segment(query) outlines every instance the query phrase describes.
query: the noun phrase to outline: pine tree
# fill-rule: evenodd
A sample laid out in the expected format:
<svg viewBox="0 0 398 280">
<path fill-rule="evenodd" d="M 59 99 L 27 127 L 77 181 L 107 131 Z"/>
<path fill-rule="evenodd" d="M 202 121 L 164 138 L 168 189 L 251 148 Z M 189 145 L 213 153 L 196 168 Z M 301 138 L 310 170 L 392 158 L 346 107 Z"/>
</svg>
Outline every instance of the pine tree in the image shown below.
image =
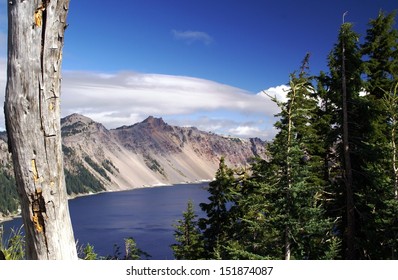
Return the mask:
<svg viewBox="0 0 398 280">
<path fill-rule="evenodd" d="M 197 222 L 197 216 L 194 211 L 193 201 L 189 201 L 187 205 L 187 210 L 183 214 L 183 220 L 178 220 L 175 226 L 175 231 L 174 236 L 177 243 L 172 245 L 172 248 L 175 258 L 179 260 L 196 260 L 204 258 L 204 250 L 202 237 Z"/>
<path fill-rule="evenodd" d="M 393 89 L 388 94 L 387 91 L 382 101 L 382 107 L 384 107 L 388 117 L 388 149 L 387 148 L 388 154 L 387 161 L 389 165 L 386 169 L 382 169 L 382 172 L 391 180 L 382 180 L 387 183 L 382 185 L 382 196 L 378 196 L 380 200 L 377 211 L 376 223 L 378 235 L 377 241 L 375 258 L 379 258 L 398 259 L 398 218 L 396 214 L 398 211 L 398 147 L 397 149 L 398 137 L 397 133 L 398 127 L 398 81 Z"/>
<path fill-rule="evenodd" d="M 320 144 L 319 135 L 316 130 L 316 123 L 317 101 L 314 90 L 304 69 L 308 61 L 304 60 L 299 77 L 292 76 L 290 83 L 291 90 L 288 94 L 289 100 L 287 104 L 287 113 L 284 117 L 288 119 L 287 130 L 287 139 L 283 139 L 283 131 L 286 127 L 280 127 L 282 139 L 285 143 L 279 143 L 285 145 L 287 153 L 285 158 L 286 168 L 287 191 L 286 198 L 288 215 L 291 223 L 286 227 L 285 238 L 291 241 L 285 241 L 285 259 L 289 259 L 288 252 L 288 242 L 293 242 L 296 250 L 293 254 L 294 257 L 302 259 L 309 258 L 321 258 L 325 249 L 325 243 L 327 239 L 327 233 L 331 228 L 329 221 L 324 217 L 323 200 L 325 183 L 322 177 L 322 159 L 320 155 L 324 152 Z M 275 152 L 279 155 L 279 150 Z"/>
<path fill-rule="evenodd" d="M 398 32 L 394 27 L 395 12 L 386 15 L 382 10 L 375 19 L 370 20 L 365 42 L 362 46 L 364 61 L 366 98 L 370 108 L 367 117 L 370 123 L 371 131 L 364 140 L 368 142 L 368 158 L 364 168 L 368 178 L 366 182 L 366 193 L 362 194 L 361 200 L 365 211 L 361 211 L 361 220 L 363 225 L 361 229 L 361 241 L 364 253 L 362 257 L 373 259 L 396 258 L 397 250 L 398 222 L 395 214 L 398 210 L 396 201 L 397 193 L 397 178 L 398 172 L 396 168 L 396 135 L 397 101 L 395 85 L 398 81 Z"/>
<path fill-rule="evenodd" d="M 358 257 L 358 247 L 356 243 L 356 238 L 358 234 L 357 222 L 359 205 L 356 202 L 356 197 L 364 191 L 360 189 L 366 179 L 362 171 L 365 159 L 364 155 L 368 148 L 363 137 L 369 133 L 369 121 L 366 117 L 368 109 L 368 104 L 360 95 L 362 88 L 362 82 L 361 78 L 362 70 L 362 61 L 358 41 L 360 36 L 352 30 L 352 23 L 343 23 L 341 26 L 337 43 L 329 56 L 329 61 L 330 75 L 328 89 L 328 93 L 331 103 L 332 108 L 331 112 L 335 117 L 330 124 L 330 129 L 329 134 L 330 144 L 329 151 L 336 151 L 331 159 L 333 163 L 342 171 L 334 177 L 335 192 L 337 195 L 333 209 L 337 221 L 341 216 L 342 224 L 335 230 L 343 234 L 344 258 L 352 259 Z"/>
<path fill-rule="evenodd" d="M 329 219 L 325 216 L 324 203 L 324 194 L 325 182 L 323 178 L 323 149 L 320 143 L 316 129 L 318 102 L 317 97 L 308 74 L 308 62 L 309 56 L 307 55 L 298 74 L 294 73 L 291 75 L 287 95 L 288 101 L 284 103 L 274 99 L 281 108 L 280 120 L 274 125 L 279 131 L 274 140 L 268 147 L 270 160 L 261 162 L 253 167 L 253 179 L 249 181 L 253 187 L 257 187 L 262 210 L 259 210 L 258 218 L 244 216 L 243 220 L 251 223 L 253 228 L 261 222 L 263 230 L 260 235 L 265 238 L 261 243 L 262 252 L 256 252 L 257 254 L 278 259 L 315 259 L 324 258 L 329 249 L 332 225 Z"/>
<path fill-rule="evenodd" d="M 351 127 L 349 131 L 349 137 L 353 167 L 353 181 L 356 228 L 354 232 L 355 244 L 355 258 L 376 259 L 385 258 L 391 255 L 391 241 L 394 237 L 394 226 L 390 217 L 393 210 L 389 202 L 391 198 L 393 178 L 391 168 L 392 155 L 389 137 L 391 124 L 388 111 L 385 106 L 385 92 L 390 91 L 397 67 L 396 60 L 397 33 L 393 28 L 394 13 L 387 16 L 380 12 L 378 18 L 370 21 L 365 42 L 359 51 L 359 58 L 361 54 L 366 60 L 358 67 L 356 77 L 360 76 L 359 71 L 364 71 L 366 80 L 360 86 L 365 88 L 366 93 L 363 97 L 359 95 L 360 90 L 357 85 L 354 96 L 348 101 L 349 123 Z M 349 60 L 350 65 L 356 60 Z M 347 72 L 350 74 L 352 80 L 352 72 Z"/>
<path fill-rule="evenodd" d="M 208 254 L 205 258 L 214 259 L 226 258 L 226 251 L 224 246 L 231 237 L 232 233 L 231 229 L 234 223 L 234 201 L 236 201 L 235 195 L 239 192 L 236 191 L 237 184 L 234 175 L 234 171 L 225 164 L 225 160 L 222 156 L 220 160 L 219 167 L 214 181 L 210 182 L 208 190 L 209 194 L 209 203 L 201 203 L 200 206 L 202 210 L 206 213 L 206 218 L 199 219 L 199 225 L 203 233 L 205 250 Z"/>
<path fill-rule="evenodd" d="M 393 12 L 386 15 L 383 11 L 380 11 L 377 18 L 370 20 L 365 42 L 362 46 L 362 53 L 366 60 L 364 64 L 366 77 L 366 91 L 372 96 L 377 99 L 381 99 L 385 95 L 385 91 L 391 90 L 398 78 L 398 30 L 394 28 L 396 12 Z"/>
<path fill-rule="evenodd" d="M 253 260 L 260 259 L 280 259 L 280 252 L 279 248 L 283 247 L 280 237 L 280 233 L 277 228 L 273 226 L 272 222 L 275 217 L 275 212 L 273 206 L 269 201 L 273 201 L 274 196 L 271 198 L 272 189 L 268 183 L 269 178 L 273 176 L 271 169 L 267 161 L 257 157 L 253 162 L 249 172 L 241 172 L 240 178 L 238 178 L 239 186 L 239 195 L 235 196 L 234 217 L 231 237 L 226 244 L 227 255 L 229 259 L 249 259 Z"/>
</svg>

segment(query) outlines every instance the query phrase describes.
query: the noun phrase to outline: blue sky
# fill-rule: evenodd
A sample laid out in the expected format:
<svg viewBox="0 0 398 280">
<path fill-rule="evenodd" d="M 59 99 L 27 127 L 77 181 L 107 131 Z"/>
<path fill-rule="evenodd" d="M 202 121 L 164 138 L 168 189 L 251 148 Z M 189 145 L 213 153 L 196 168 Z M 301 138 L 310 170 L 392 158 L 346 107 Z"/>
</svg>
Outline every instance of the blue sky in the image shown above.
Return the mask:
<svg viewBox="0 0 398 280">
<path fill-rule="evenodd" d="M 364 36 L 369 19 L 376 17 L 380 8 L 388 12 L 398 8 L 398 2 L 390 0 L 336 0 L 332 1 L 292 0 L 123 0 L 117 1 L 71 0 L 64 50 L 62 108 L 63 115 L 75 112 L 82 113 L 111 128 L 140 121 L 149 115 L 163 117 L 168 124 L 196 126 L 201 129 L 229 135 L 270 139 L 276 133 L 272 127 L 277 107 L 259 92 L 263 90 L 278 93 L 288 81 L 289 74 L 297 68 L 307 52 L 311 53 L 310 67 L 313 74 L 317 74 L 321 70 L 327 70 L 327 56 L 335 42 L 344 11 L 349 11 L 346 20 L 354 23 L 355 30 Z M 5 85 L 6 45 L 6 1 L 1 1 L 0 8 L 0 85 L 3 89 Z"/>
</svg>

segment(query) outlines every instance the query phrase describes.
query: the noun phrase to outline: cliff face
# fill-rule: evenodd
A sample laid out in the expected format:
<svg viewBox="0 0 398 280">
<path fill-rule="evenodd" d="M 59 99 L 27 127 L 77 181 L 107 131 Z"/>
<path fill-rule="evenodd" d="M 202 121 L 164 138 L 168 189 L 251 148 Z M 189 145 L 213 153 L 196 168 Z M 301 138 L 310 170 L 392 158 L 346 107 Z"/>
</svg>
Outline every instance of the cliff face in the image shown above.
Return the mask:
<svg viewBox="0 0 398 280">
<path fill-rule="evenodd" d="M 63 143 L 65 148 L 73 153 L 72 157 L 65 155 L 65 168 L 72 171 L 76 162 L 80 162 L 103 183 L 106 189 L 111 190 L 126 189 L 150 185 L 169 184 L 213 179 L 218 166 L 219 160 L 222 156 L 226 156 L 226 161 L 231 167 L 246 166 L 252 157 L 264 155 L 264 142 L 259 139 L 244 140 L 235 138 L 229 138 L 201 131 L 192 127 L 187 128 L 168 125 L 160 118 L 149 117 L 141 123 L 109 130 L 100 124 L 80 115 L 75 114 L 62 119 L 62 125 Z M 103 168 L 103 172 L 96 170 L 95 164 Z M 87 163 L 88 157 L 93 164 Z"/>
<path fill-rule="evenodd" d="M 213 179 L 219 164 L 219 159 L 224 156 L 229 167 L 242 167 L 248 165 L 251 159 L 256 156 L 265 157 L 265 143 L 259 139 L 242 139 L 226 137 L 201 131 L 193 127 L 181 127 L 168 125 L 160 118 L 149 117 L 141 123 L 110 130 L 106 129 L 103 125 L 79 114 L 74 114 L 61 119 L 65 173 L 69 195 L 107 190 L 123 190 L 139 187 L 186 182 L 190 182 Z M 0 134 L 0 172 L 11 187 L 13 175 L 11 157 L 8 151 L 6 132 Z M 0 192 L 11 193 L 4 190 L 4 186 L 0 186 Z M 0 205 L 0 212 L 6 213 L 7 211 Z M 11 199 L 3 197 L 6 202 Z"/>
</svg>

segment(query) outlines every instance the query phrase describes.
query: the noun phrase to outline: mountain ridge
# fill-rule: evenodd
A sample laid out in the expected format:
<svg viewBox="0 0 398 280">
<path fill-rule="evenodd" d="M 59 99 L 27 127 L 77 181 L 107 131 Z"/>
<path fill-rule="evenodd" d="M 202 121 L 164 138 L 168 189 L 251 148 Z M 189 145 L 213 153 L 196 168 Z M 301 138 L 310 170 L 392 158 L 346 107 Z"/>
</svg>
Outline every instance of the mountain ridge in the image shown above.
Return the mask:
<svg viewBox="0 0 398 280">
<path fill-rule="evenodd" d="M 135 188 L 148 185 L 171 184 L 192 181 L 213 179 L 219 160 L 222 156 L 226 157 L 227 163 L 233 167 L 243 166 L 249 163 L 250 158 L 264 154 L 264 142 L 259 139 L 251 139 L 247 140 L 235 138 L 230 138 L 199 130 L 194 127 L 182 127 L 169 125 L 163 119 L 150 116 L 141 122 L 131 125 L 127 125 L 108 130 L 101 124 L 81 115 L 73 114 L 62 119 L 63 144 L 67 147 L 75 150 L 80 157 L 84 155 L 91 157 L 98 165 L 104 161 L 110 162 L 120 171 L 109 175 L 114 183 L 113 187 L 107 184 L 111 189 L 118 188 L 125 189 L 125 184 Z"/>
</svg>

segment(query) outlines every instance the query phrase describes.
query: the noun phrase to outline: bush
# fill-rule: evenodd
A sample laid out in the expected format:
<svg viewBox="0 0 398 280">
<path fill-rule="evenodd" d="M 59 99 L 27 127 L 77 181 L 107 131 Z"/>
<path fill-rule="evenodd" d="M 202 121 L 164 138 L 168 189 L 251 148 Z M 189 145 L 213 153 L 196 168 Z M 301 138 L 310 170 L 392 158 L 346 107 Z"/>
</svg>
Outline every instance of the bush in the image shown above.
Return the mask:
<svg viewBox="0 0 398 280">
<path fill-rule="evenodd" d="M 12 229 L 10 235 L 7 239 L 3 241 L 3 228 L 4 227 L 0 226 L 0 251 L 3 253 L 6 260 L 23 260 L 25 257 L 25 238 L 23 234 L 22 233 L 22 225 L 18 230 Z"/>
</svg>

